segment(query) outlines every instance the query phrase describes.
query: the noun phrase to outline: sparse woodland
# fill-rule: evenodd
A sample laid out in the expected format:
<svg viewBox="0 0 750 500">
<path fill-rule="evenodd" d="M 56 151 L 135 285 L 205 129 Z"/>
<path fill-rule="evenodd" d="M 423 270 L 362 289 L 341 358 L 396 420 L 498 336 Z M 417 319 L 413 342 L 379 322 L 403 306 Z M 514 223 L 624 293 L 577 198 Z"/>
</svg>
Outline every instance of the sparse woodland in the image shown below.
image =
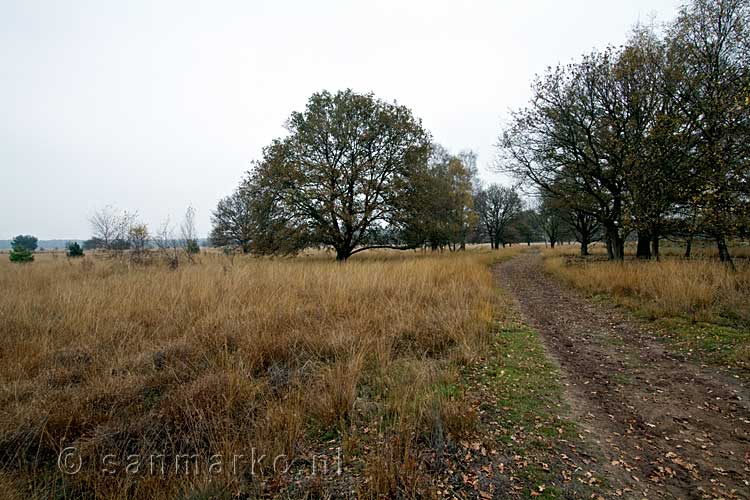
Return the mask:
<svg viewBox="0 0 750 500">
<path fill-rule="evenodd" d="M 627 45 L 594 52 L 575 62 L 553 68 L 533 82 L 533 98 L 526 108 L 516 111 L 511 124 L 503 133 L 500 140 L 501 168 L 537 189 L 544 206 L 571 213 L 575 221 L 588 217 L 597 223 L 611 259 L 623 259 L 627 237 L 636 232 L 638 257 L 659 256 L 659 241 L 666 237 L 680 237 L 686 241 L 685 257 L 690 257 L 692 240 L 698 235 L 714 240 L 721 261 L 733 265 L 727 241 L 748 236 L 750 157 L 750 16 L 746 0 L 718 1 L 698 0 L 683 8 L 675 21 L 661 30 L 640 26 L 634 30 Z M 584 253 L 592 235 L 573 226 Z"/>
</svg>

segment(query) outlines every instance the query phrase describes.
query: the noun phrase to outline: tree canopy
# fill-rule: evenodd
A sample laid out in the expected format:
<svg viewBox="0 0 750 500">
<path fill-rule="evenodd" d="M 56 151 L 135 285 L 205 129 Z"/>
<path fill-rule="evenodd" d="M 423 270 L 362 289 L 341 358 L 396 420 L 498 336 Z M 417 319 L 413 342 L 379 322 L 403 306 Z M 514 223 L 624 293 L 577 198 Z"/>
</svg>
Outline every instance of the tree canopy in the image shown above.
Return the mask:
<svg viewBox="0 0 750 500">
<path fill-rule="evenodd" d="M 30 235 L 18 235 L 11 240 L 11 247 L 13 248 L 20 247 L 30 252 L 32 252 L 36 250 L 38 246 L 38 238 L 34 236 Z"/>
<path fill-rule="evenodd" d="M 466 150 L 455 154 L 432 142 L 430 134 L 405 106 L 382 101 L 371 94 L 360 94 L 347 90 L 333 94 L 325 91 L 311 95 L 305 111 L 292 113 L 286 125 L 290 135 L 275 140 L 263 150 L 263 158 L 255 163 L 234 193 L 220 201 L 213 215 L 212 241 L 214 245 L 235 247 L 255 254 L 292 254 L 308 247 L 332 247 L 338 260 L 345 260 L 355 253 L 374 248 L 410 249 L 425 246 L 434 249 L 461 249 L 478 234 L 479 213 L 474 209 L 478 184 L 475 153 Z"/>
<path fill-rule="evenodd" d="M 716 240 L 721 259 L 730 262 L 726 239 L 747 233 L 750 193 L 750 154 L 748 137 L 750 122 L 750 8 L 744 0 L 695 0 L 684 8 L 662 36 L 644 27 L 636 28 L 626 46 L 596 51 L 571 64 L 551 69 L 533 83 L 533 96 L 527 107 L 514 112 L 511 124 L 502 133 L 499 144 L 501 168 L 572 211 L 581 222 L 584 216 L 594 220 L 603 230 L 611 259 L 623 259 L 625 238 L 634 231 L 639 235 L 638 256 L 648 257 L 657 252 L 659 238 L 671 233 L 701 233 Z"/>
</svg>

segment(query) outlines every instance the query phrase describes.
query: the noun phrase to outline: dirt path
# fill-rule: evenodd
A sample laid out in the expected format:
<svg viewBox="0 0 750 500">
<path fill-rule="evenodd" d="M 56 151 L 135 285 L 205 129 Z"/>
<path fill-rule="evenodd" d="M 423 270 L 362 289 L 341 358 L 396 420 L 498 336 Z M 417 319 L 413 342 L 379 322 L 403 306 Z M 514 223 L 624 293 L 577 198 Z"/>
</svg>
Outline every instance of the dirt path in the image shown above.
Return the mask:
<svg viewBox="0 0 750 500">
<path fill-rule="evenodd" d="M 608 462 L 605 466 L 613 490 L 604 496 L 630 498 L 750 498 L 750 390 L 739 381 L 715 374 L 706 368 L 694 365 L 669 352 L 648 330 L 648 325 L 635 320 L 616 308 L 592 303 L 580 294 L 544 273 L 541 258 L 536 254 L 523 254 L 496 267 L 499 281 L 513 293 L 526 322 L 540 332 L 547 351 L 560 365 L 574 418 L 599 446 Z"/>
</svg>

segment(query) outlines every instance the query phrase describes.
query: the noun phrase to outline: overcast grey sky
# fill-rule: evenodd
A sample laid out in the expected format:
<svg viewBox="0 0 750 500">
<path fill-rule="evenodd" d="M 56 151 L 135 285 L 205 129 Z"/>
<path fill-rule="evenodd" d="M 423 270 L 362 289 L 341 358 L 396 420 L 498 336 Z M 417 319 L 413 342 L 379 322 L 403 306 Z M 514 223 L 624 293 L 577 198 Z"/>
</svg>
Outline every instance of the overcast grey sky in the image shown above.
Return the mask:
<svg viewBox="0 0 750 500">
<path fill-rule="evenodd" d="M 284 133 L 283 124 L 292 110 L 301 110 L 312 92 L 350 88 L 409 106 L 440 143 L 454 151 L 469 148 L 478 152 L 484 180 L 497 178 L 488 172 L 501 123 L 508 111 L 528 101 L 530 79 L 550 65 L 568 61 L 593 48 L 622 43 L 635 22 L 666 21 L 675 16 L 679 0 L 557 1 L 326 1 L 70 1 L 0 0 L 0 240 L 24 232 L 44 239 L 89 237 L 88 216 L 94 209 L 109 204 L 136 212 L 153 228 L 169 215 L 178 220 L 189 204 L 196 208 L 198 228 L 203 237 L 210 230 L 210 213 L 219 198 L 230 193 L 263 146 Z"/>
</svg>

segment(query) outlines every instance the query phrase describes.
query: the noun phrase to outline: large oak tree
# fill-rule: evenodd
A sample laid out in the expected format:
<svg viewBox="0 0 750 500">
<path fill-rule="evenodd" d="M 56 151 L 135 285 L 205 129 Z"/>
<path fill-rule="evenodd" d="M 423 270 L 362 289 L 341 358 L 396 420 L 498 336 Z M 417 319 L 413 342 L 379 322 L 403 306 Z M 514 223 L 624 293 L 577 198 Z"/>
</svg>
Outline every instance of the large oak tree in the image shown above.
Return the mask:
<svg viewBox="0 0 750 500">
<path fill-rule="evenodd" d="M 410 181 L 424 169 L 431 150 L 430 135 L 406 107 L 377 99 L 371 94 L 360 94 L 347 90 L 333 94 L 326 91 L 312 94 L 304 111 L 292 113 L 287 123 L 288 136 L 273 141 L 264 151 L 262 160 L 256 163 L 248 178 L 235 195 L 222 201 L 214 215 L 214 241 L 235 240 L 248 252 L 255 247 L 266 254 L 313 245 L 334 247 L 338 260 L 345 260 L 355 253 L 374 247 L 402 247 L 384 240 L 384 234 L 400 227 L 405 216 L 404 199 L 412 193 Z M 276 241 L 273 234 L 284 233 L 283 242 Z M 233 212 L 245 212 L 238 221 Z"/>
</svg>

